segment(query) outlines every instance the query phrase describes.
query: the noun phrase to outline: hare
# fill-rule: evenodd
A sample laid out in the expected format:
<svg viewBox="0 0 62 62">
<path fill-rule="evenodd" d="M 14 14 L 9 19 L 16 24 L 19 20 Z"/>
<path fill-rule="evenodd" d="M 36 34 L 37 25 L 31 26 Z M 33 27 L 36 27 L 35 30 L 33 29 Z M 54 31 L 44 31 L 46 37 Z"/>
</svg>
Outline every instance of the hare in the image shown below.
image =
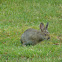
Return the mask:
<svg viewBox="0 0 62 62">
<path fill-rule="evenodd" d="M 50 39 L 49 33 L 47 29 L 48 27 L 48 21 L 46 25 L 45 28 L 43 23 L 40 23 L 40 30 L 36 30 L 31 28 L 26 30 L 22 35 L 21 38 L 21 44 L 24 45 L 34 45 L 40 42 L 41 42 L 41 41 L 46 39 L 46 40 Z"/>
</svg>

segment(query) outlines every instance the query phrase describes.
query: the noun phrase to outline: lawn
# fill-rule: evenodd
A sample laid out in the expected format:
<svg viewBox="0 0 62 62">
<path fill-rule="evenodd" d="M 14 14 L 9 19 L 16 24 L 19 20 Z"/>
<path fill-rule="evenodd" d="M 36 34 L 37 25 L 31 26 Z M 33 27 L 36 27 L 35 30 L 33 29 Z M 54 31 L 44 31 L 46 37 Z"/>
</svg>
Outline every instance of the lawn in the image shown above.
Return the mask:
<svg viewBox="0 0 62 62">
<path fill-rule="evenodd" d="M 0 3 L 0 62 L 62 62 L 62 0 L 1 0 Z M 33 46 L 28 46 L 22 47 L 21 44 L 20 40 L 21 36 L 25 30 L 29 28 L 33 28 L 39 30 L 39 24 L 42 22 L 46 25 L 47 22 L 49 22 L 49 25 L 48 30 L 50 34 L 51 39 L 49 40 L 45 40 Z"/>
</svg>

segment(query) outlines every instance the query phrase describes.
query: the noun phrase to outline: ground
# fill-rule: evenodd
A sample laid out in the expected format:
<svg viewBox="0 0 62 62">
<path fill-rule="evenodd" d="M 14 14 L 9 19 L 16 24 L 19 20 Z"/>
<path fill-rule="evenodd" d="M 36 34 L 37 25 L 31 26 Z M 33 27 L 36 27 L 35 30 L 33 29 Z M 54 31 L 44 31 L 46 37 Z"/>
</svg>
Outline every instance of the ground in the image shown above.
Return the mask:
<svg viewBox="0 0 62 62">
<path fill-rule="evenodd" d="M 61 55 L 62 51 L 62 0 L 25 0 L 27 1 L 23 0 L 1 0 L 0 3 L 0 62 L 62 62 L 62 53 Z M 34 46 L 28 46 L 22 47 L 20 41 L 21 36 L 26 29 L 31 28 L 39 30 L 39 25 L 42 21 L 46 26 L 46 23 L 49 22 L 48 32 L 49 30 L 50 34 L 51 39 L 49 40 L 45 40 L 39 43 Z"/>
</svg>

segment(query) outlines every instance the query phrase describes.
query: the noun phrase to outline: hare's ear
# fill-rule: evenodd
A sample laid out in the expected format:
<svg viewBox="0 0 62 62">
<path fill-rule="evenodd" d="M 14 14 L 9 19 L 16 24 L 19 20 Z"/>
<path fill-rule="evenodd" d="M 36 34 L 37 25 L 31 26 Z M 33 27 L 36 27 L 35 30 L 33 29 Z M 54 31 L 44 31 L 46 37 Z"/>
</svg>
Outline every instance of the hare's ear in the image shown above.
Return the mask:
<svg viewBox="0 0 62 62">
<path fill-rule="evenodd" d="M 48 27 L 48 23 L 49 25 L 48 21 L 45 28 L 46 30 Z"/>
<path fill-rule="evenodd" d="M 42 23 L 40 23 L 40 28 L 42 32 L 44 28 L 44 24 Z"/>
</svg>

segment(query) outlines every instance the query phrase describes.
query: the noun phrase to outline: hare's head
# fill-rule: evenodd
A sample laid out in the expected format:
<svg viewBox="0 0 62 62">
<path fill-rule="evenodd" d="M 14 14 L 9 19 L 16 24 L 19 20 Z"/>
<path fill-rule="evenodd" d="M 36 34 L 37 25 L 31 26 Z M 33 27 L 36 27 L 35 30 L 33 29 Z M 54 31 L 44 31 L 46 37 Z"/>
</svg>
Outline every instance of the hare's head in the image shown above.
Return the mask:
<svg viewBox="0 0 62 62">
<path fill-rule="evenodd" d="M 43 33 L 42 36 L 43 34 L 43 39 L 47 39 L 46 40 L 50 39 L 49 33 L 47 27 L 48 29 L 48 21 L 45 27 L 43 23 L 40 23 L 40 27 L 41 31 Z"/>
</svg>

